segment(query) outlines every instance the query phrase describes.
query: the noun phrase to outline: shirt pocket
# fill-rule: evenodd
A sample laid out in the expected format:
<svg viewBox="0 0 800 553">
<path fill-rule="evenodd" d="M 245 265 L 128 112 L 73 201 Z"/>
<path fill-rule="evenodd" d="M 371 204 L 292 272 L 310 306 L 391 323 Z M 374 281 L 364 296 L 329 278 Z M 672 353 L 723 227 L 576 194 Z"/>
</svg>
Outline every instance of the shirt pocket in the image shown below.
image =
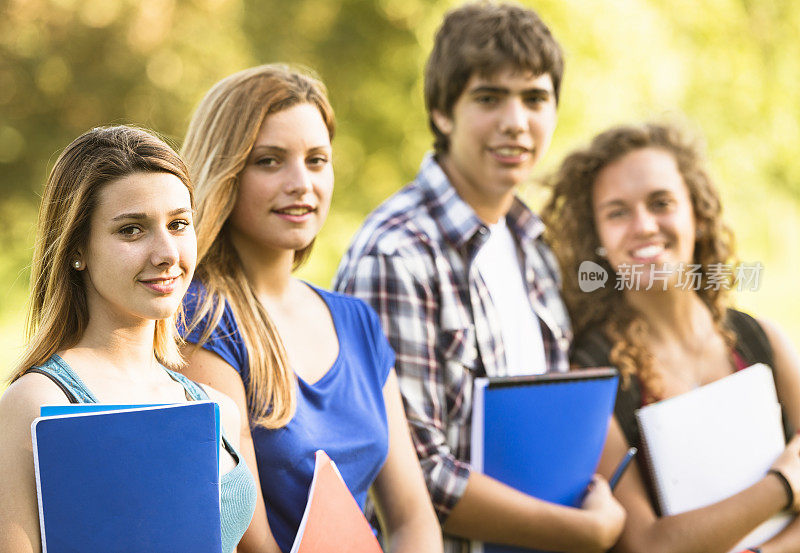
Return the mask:
<svg viewBox="0 0 800 553">
<path fill-rule="evenodd" d="M 477 349 L 475 329 L 472 325 L 467 327 L 454 329 L 442 329 L 438 338 L 438 348 L 441 358 L 447 363 L 456 363 L 470 370 L 474 370 L 477 365 Z"/>
<path fill-rule="evenodd" d="M 469 422 L 473 382 L 479 363 L 475 330 L 474 326 L 453 329 L 444 329 L 440 331 L 438 348 L 439 355 L 444 371 L 445 392 L 447 407 L 448 421 L 450 425 L 461 425 Z"/>
</svg>

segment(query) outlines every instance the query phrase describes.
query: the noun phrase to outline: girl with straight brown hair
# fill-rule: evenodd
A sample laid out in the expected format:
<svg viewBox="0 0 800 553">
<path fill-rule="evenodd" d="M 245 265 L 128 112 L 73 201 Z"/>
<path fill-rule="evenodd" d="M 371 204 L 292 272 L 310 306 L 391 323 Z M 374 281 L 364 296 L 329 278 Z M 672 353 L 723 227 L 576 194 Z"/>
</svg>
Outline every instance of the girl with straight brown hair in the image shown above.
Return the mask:
<svg viewBox="0 0 800 553">
<path fill-rule="evenodd" d="M 43 404 L 92 403 L 125 404 L 179 403 L 210 398 L 220 404 L 224 440 L 220 449 L 222 552 L 233 553 L 252 516 L 256 493 L 252 476 L 236 451 L 239 420 L 237 409 L 230 399 L 210 389 L 203 388 L 174 371 L 183 364 L 176 340 L 176 313 L 195 269 L 196 241 L 193 226 L 193 188 L 180 157 L 163 141 L 140 129 L 122 126 L 92 129 L 74 140 L 59 156 L 45 186 L 40 209 L 31 280 L 31 296 L 27 330 L 28 346 L 13 371 L 11 385 L 0 400 L 0 531 L 0 552 L 41 551 L 41 540 L 30 426 Z"/>
</svg>

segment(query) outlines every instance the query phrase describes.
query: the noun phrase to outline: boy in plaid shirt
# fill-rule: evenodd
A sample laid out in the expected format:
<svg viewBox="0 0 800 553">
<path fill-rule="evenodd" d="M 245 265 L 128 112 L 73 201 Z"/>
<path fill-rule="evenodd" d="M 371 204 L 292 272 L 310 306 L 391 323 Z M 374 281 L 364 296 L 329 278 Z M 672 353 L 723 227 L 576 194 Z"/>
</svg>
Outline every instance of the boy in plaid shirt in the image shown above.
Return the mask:
<svg viewBox="0 0 800 553">
<path fill-rule="evenodd" d="M 425 100 L 434 141 L 434 153 L 425 156 L 416 179 L 370 214 L 342 261 L 333 287 L 364 299 L 376 309 L 396 355 L 396 368 L 412 435 L 432 499 L 444 531 L 446 553 L 468 552 L 470 539 L 559 551 L 604 551 L 614 544 L 624 524 L 624 512 L 599 476 L 580 509 L 559 506 L 528 496 L 474 470 L 469 465 L 473 378 L 567 370 L 571 332 L 567 314 L 559 294 L 559 275 L 554 257 L 542 239 L 543 222 L 518 199 L 515 192 L 547 150 L 556 124 L 556 109 L 563 67 L 561 48 L 534 11 L 510 4 L 467 4 L 446 14 L 438 33 L 425 72 Z"/>
</svg>

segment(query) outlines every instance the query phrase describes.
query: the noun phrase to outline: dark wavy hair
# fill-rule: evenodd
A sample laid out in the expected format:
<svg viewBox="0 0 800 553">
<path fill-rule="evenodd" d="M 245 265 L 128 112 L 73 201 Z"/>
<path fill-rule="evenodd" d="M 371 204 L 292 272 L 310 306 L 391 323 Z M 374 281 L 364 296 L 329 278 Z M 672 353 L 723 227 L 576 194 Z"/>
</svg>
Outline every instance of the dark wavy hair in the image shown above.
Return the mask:
<svg viewBox="0 0 800 553">
<path fill-rule="evenodd" d="M 437 154 L 447 153 L 449 146 L 449 139 L 434 123 L 431 113 L 435 110 L 451 117 L 454 105 L 464 90 L 471 76 L 476 73 L 484 77 L 488 77 L 505 68 L 522 71 L 529 71 L 535 75 L 549 74 L 552 78 L 556 103 L 558 102 L 564 64 L 562 50 L 549 29 L 534 11 L 516 4 L 481 1 L 463 5 L 448 12 L 436 34 L 432 50 L 426 64 L 424 80 L 424 95 L 430 128 L 434 135 L 434 148 Z"/>
<path fill-rule="evenodd" d="M 632 375 L 639 377 L 644 398 L 650 402 L 661 398 L 661 384 L 646 343 L 647 325 L 640 313 L 626 301 L 624 294 L 614 286 L 606 286 L 589 293 L 580 291 L 578 284 L 578 271 L 581 261 L 590 260 L 602 266 L 612 275 L 615 271 L 597 251 L 600 244 L 596 229 L 592 200 L 593 185 L 600 171 L 632 151 L 644 148 L 660 149 L 672 155 L 688 190 L 696 223 L 697 234 L 694 249 L 693 263 L 701 266 L 701 277 L 698 295 L 711 312 L 715 326 L 730 347 L 734 346 L 735 336 L 723 325 L 732 277 L 716 274 L 712 277 L 722 285 L 707 287 L 710 277 L 709 268 L 733 262 L 733 234 L 722 221 L 719 195 L 707 172 L 702 149 L 697 142 L 689 139 L 676 126 L 660 124 L 645 124 L 614 127 L 596 136 L 587 147 L 573 152 L 565 158 L 556 173 L 549 178 L 548 184 L 552 189 L 551 197 L 542 214 L 548 228 L 547 235 L 563 271 L 563 296 L 573 322 L 576 339 L 589 330 L 600 328 L 613 344 L 609 360 L 620 370 L 624 385 L 628 386 Z"/>
</svg>

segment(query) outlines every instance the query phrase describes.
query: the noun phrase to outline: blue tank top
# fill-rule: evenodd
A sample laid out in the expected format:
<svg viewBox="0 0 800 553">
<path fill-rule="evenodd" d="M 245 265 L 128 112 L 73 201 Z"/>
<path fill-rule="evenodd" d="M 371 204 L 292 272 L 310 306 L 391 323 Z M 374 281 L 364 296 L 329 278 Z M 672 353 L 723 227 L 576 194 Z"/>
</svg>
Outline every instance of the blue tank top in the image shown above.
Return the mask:
<svg viewBox="0 0 800 553">
<path fill-rule="evenodd" d="M 222 437 L 224 448 L 238 461 L 235 467 L 220 477 L 220 502 L 222 549 L 223 553 L 230 553 L 234 550 L 247 528 L 253 515 L 257 498 L 255 483 L 253 477 L 244 461 L 228 441 L 223 430 Z M 40 366 L 34 367 L 27 372 L 39 372 L 51 378 L 65 393 L 72 403 L 99 403 L 96 397 L 71 368 L 60 356 L 54 355 Z M 202 387 L 185 377 L 162 366 L 170 377 L 183 386 L 188 398 L 193 401 L 210 399 Z"/>
<path fill-rule="evenodd" d="M 290 551 L 304 511 L 315 464 L 314 452 L 322 448 L 336 464 L 345 482 L 363 510 L 368 490 L 383 465 L 388 453 L 388 425 L 383 396 L 383 386 L 394 363 L 394 354 L 383 333 L 376 313 L 360 299 L 313 288 L 325 302 L 331 314 L 339 344 L 339 354 L 333 365 L 321 379 L 311 385 L 297 377 L 297 410 L 291 421 L 283 428 L 272 430 L 254 426 L 252 433 L 261 485 L 271 530 L 280 548 L 285 552 Z M 230 306 L 226 304 L 221 320 L 203 347 L 219 355 L 239 373 L 246 386 L 249 376 L 249 357 Z M 185 319 L 190 322 L 205 290 L 200 282 L 194 281 L 184 299 Z M 195 344 L 199 341 L 205 327 L 202 323 L 184 338 Z"/>
</svg>

